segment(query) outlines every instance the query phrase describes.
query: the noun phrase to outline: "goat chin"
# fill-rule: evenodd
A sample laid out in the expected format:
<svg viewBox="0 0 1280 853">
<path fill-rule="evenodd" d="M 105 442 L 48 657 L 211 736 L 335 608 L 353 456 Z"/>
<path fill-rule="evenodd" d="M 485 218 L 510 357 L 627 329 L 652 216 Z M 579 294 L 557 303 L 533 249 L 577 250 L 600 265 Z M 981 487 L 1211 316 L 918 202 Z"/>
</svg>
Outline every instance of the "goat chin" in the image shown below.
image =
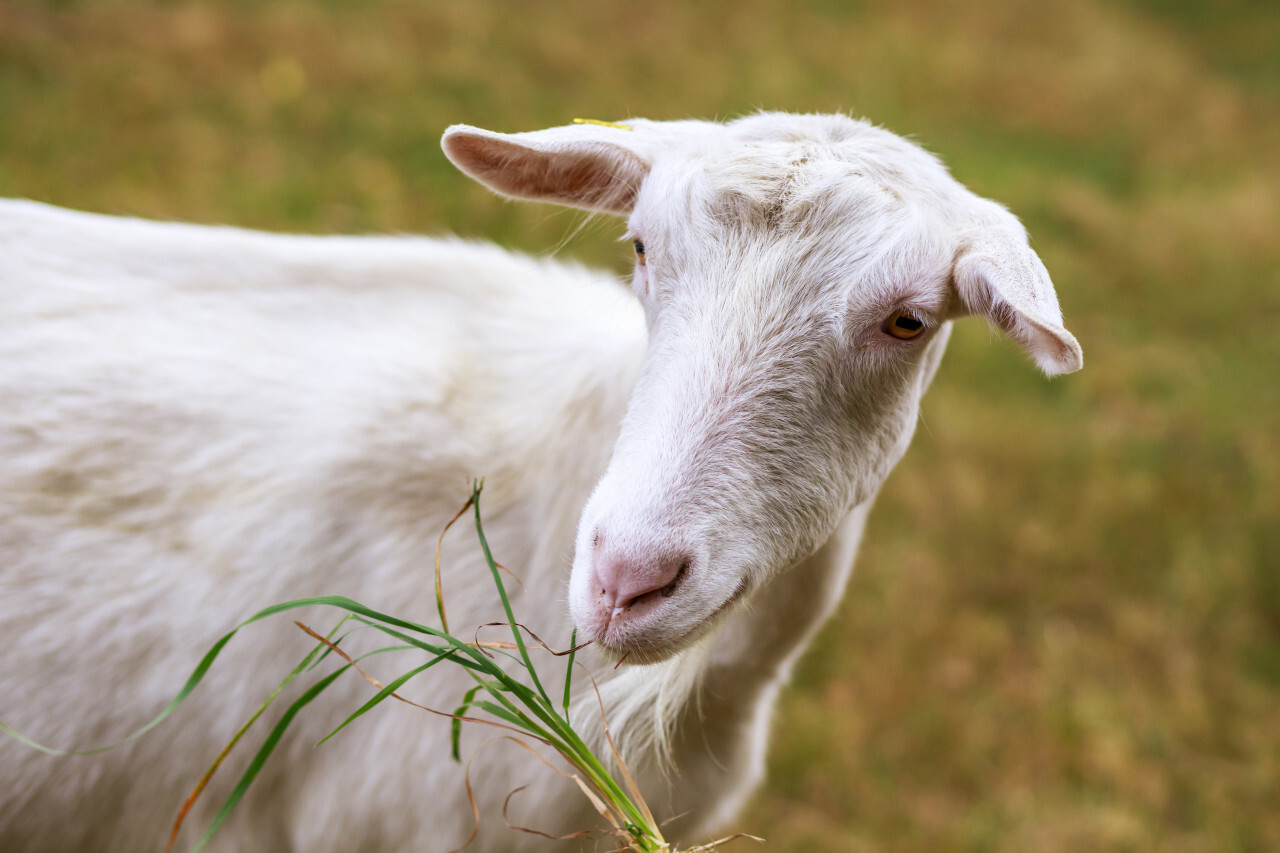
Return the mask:
<svg viewBox="0 0 1280 853">
<path fill-rule="evenodd" d="M 617 631 L 578 656 L 595 675 L 574 680 L 572 716 L 606 755 L 611 734 L 672 840 L 690 839 L 730 819 L 762 776 L 770 712 L 795 660 L 841 597 L 872 496 L 906 448 L 953 318 L 975 312 L 1011 334 L 1048 374 L 1079 368 L 1080 348 L 1063 326 L 1053 286 L 1013 215 L 958 185 L 935 158 L 893 134 L 847 117 L 763 113 L 728 123 L 629 121 L 508 134 L 454 126 L 444 136 L 444 151 L 462 171 L 502 194 L 626 217 L 637 255 L 629 293 L 611 275 L 453 239 L 305 237 L 113 218 L 0 200 L 0 630 L 9 645 L 0 680 L 5 722 L 41 741 L 82 749 L 117 739 L 163 707 L 216 638 L 262 605 L 334 593 L 421 621 L 436 618 L 429 559 L 471 476 L 486 475 L 486 528 L 493 551 L 522 577 L 509 591 L 519 620 L 544 639 L 569 638 L 574 614 L 621 613 Z M 472 808 L 462 769 L 450 761 L 449 725 L 399 709 L 373 715 L 316 750 L 335 717 L 368 700 L 367 684 L 340 680 L 308 710 L 214 842 L 214 849 L 448 849 L 471 834 Z M 311 641 L 288 624 L 257 623 L 228 645 L 204 685 L 164 725 L 120 749 L 69 762 L 0 740 L 0 849 L 130 851 L 165 836 L 184 792 Z M 561 834 L 599 825 L 599 814 L 558 776 L 503 806 L 514 780 L 543 770 L 463 731 L 482 828 L 472 851 L 542 850 L 543 840 L 507 830 L 504 820 Z M 444 589 L 453 628 L 503 621 L 480 553 L 466 537 L 452 534 L 443 543 Z M 453 708 L 472 681 L 439 668 L 404 689 L 428 707 Z M 217 778 L 189 819 L 207 824 L 229 788 Z"/>
</svg>

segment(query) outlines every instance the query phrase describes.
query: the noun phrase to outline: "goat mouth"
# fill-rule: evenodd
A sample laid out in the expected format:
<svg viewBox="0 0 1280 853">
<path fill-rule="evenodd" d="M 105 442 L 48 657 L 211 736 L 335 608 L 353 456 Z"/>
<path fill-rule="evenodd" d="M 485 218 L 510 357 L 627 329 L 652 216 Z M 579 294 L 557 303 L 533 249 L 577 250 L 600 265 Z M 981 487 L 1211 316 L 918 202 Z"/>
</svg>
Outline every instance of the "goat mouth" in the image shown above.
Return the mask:
<svg viewBox="0 0 1280 853">
<path fill-rule="evenodd" d="M 645 635 L 650 631 L 642 631 L 639 636 L 626 636 L 627 631 L 615 631 L 611 628 L 596 640 L 595 647 L 608 659 L 614 662 L 614 666 L 655 664 L 671 658 L 717 630 L 733 607 L 746 597 L 751 587 L 750 580 L 743 578 L 728 597 L 706 616 L 699 618 L 695 626 L 679 636 L 658 641 L 650 640 Z"/>
</svg>

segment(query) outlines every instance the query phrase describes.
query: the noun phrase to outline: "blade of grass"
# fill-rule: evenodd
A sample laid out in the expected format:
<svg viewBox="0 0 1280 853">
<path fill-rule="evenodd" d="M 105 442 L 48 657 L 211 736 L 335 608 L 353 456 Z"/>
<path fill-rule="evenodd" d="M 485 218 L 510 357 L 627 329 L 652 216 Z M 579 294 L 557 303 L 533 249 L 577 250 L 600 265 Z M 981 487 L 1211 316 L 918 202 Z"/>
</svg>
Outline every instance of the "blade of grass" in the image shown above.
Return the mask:
<svg viewBox="0 0 1280 853">
<path fill-rule="evenodd" d="M 58 749 L 41 744 L 0 721 L 0 731 L 29 747 L 53 756 L 86 756 L 98 754 L 115 749 L 144 735 L 173 713 L 200 683 L 215 659 L 234 634 L 234 630 L 218 641 L 204 657 L 175 697 L 149 722 L 115 742 L 105 746 L 83 749 Z"/>
<path fill-rule="evenodd" d="M 242 622 L 218 640 L 203 657 L 174 698 L 153 718 L 141 727 L 115 742 L 105 746 L 86 749 L 56 749 L 40 743 L 0 721 L 0 731 L 32 748 L 51 755 L 94 755 L 117 748 L 142 736 L 165 720 L 186 700 L 202 681 L 213 663 L 233 637 L 244 627 L 276 614 L 308 606 L 332 606 L 375 621 L 365 623 L 378 628 L 377 622 L 436 637 L 447 642 L 453 648 L 483 660 L 482 656 L 465 643 L 437 629 L 385 614 L 343 596 L 320 596 L 289 601 L 264 608 Z M 439 653 L 441 649 L 402 634 L 396 634 L 403 641 L 433 653 Z"/>
<path fill-rule="evenodd" d="M 458 717 L 465 722 L 473 722 L 513 731 L 526 736 L 532 737 L 550 746 L 555 746 L 552 742 L 540 736 L 541 729 L 526 730 L 515 728 L 507 724 L 476 717 Z M 335 652 L 345 660 L 363 677 L 377 688 L 382 689 L 385 685 L 365 672 L 340 648 L 332 647 Z M 396 693 L 391 693 L 390 697 L 404 703 L 436 715 L 453 719 L 455 715 L 426 706 L 405 698 Z M 492 668 L 505 677 L 505 671 L 480 656 L 481 666 L 477 667 L 464 661 L 460 661 L 450 657 L 449 659 L 472 668 L 483 669 L 483 663 L 489 663 Z M 375 623 L 369 623 L 374 627 L 397 637 L 403 637 L 398 632 Z M 307 631 L 315 636 L 314 632 Z M 412 638 L 406 638 L 412 642 Z"/>
<path fill-rule="evenodd" d="M 387 684 L 371 699 L 350 715 L 337 727 L 315 744 L 319 747 L 355 720 L 374 708 L 410 680 L 445 659 L 445 655 L 438 655 L 427 662 L 405 673 Z"/>
<path fill-rule="evenodd" d="M 515 715 L 511 727 L 528 726 L 533 728 L 527 734 L 559 750 L 626 817 L 626 822 L 643 828 L 641 835 L 642 849 L 657 850 L 662 846 L 661 836 L 647 813 L 647 808 L 638 807 L 608 772 L 568 723 L 551 710 L 544 690 L 539 695 L 473 647 L 447 635 L 411 624 L 410 629 L 429 634 L 449 643 L 458 651 L 471 657 L 465 661 L 454 655 L 452 659 L 468 667 L 476 675 L 484 672 L 495 680 L 485 690 L 498 702 L 508 706 L 511 701 L 501 694 L 505 691 L 512 694 L 546 726 L 539 726 L 512 707 L 506 708 L 508 715 Z M 368 612 L 371 617 L 385 623 L 365 622 L 391 636 L 433 651 L 441 649 L 403 634 L 388 625 L 404 623 L 363 607 L 360 612 Z M 512 633 L 522 641 L 518 645 L 523 653 L 520 663 L 531 670 L 532 664 L 517 628 Z M 504 724 L 472 717 L 467 719 L 507 728 Z M 409 702 L 435 714 L 453 717 L 446 713 Z M 501 578 L 491 564 L 490 570 L 500 588 Z M 340 605 L 349 608 L 357 603 L 347 601 Z M 511 721 L 512 716 L 497 715 Z M 494 688 L 499 683 L 503 689 Z"/>
<path fill-rule="evenodd" d="M 330 649 L 322 643 L 317 646 L 323 651 L 318 658 L 308 667 L 308 671 L 315 669 L 327 658 L 330 653 Z M 358 629 L 354 629 L 346 633 L 331 642 L 336 646 L 340 646 L 343 641 Z M 349 615 L 343 617 L 334 630 L 353 617 Z M 332 638 L 332 631 L 327 637 Z"/>
<path fill-rule="evenodd" d="M 461 846 L 453 849 L 448 853 L 459 853 L 471 844 L 477 835 L 480 827 L 479 810 L 470 781 L 470 774 L 471 762 L 474 758 L 474 755 L 468 760 L 464 774 L 464 784 L 470 806 L 473 813 L 474 823 L 473 830 Z"/>
<path fill-rule="evenodd" d="M 746 833 L 736 833 L 689 849 L 684 853 L 707 853 L 736 840 L 743 839 L 747 839 L 762 843 L 764 843 L 765 839 Z"/>
<path fill-rule="evenodd" d="M 539 694 L 548 708 L 553 708 L 550 698 L 542 684 L 531 661 L 521 633 L 517 626 L 513 611 L 498 568 L 483 530 L 480 508 L 480 496 L 483 485 L 483 479 L 473 480 L 471 501 L 474 513 L 476 530 L 485 560 L 491 571 L 505 613 L 524 664 Z"/>
<path fill-rule="evenodd" d="M 553 764 L 526 743 L 518 739 L 507 736 L 499 736 L 481 745 L 481 749 L 496 740 L 507 740 L 524 749 L 550 769 L 562 776 L 573 781 L 601 815 L 619 832 L 624 831 L 614 812 L 578 775 L 564 771 Z M 591 834 L 590 830 L 561 837 L 565 839 Z M 533 830 L 524 830 L 537 834 L 544 834 Z M 504 803 L 504 821 L 506 817 L 506 807 Z"/>
<path fill-rule="evenodd" d="M 657 846 L 652 849 L 661 849 L 667 846 L 658 826 L 641 794 L 623 763 L 610 732 L 602 696 L 594 677 L 589 670 L 583 667 L 592 686 L 600 712 L 602 728 L 615 759 L 625 773 L 632 791 L 640 806 L 633 803 L 630 796 L 621 789 L 591 751 L 571 727 L 569 729 L 584 754 L 584 760 L 593 763 L 603 777 L 616 791 L 616 799 L 621 811 L 629 817 L 631 822 L 644 827 L 646 832 Z"/>
<path fill-rule="evenodd" d="M 564 718 L 568 723 L 571 695 L 571 690 L 574 661 L 577 648 L 576 643 L 576 636 L 577 630 L 575 626 L 572 631 L 569 646 L 563 701 Z"/>
<path fill-rule="evenodd" d="M 450 521 L 446 523 L 440 534 L 436 546 L 434 564 L 435 591 L 437 608 L 442 624 L 443 630 L 447 633 L 449 629 L 444 603 L 442 584 L 441 559 L 441 553 L 444 537 L 453 524 L 464 515 L 473 502 L 470 497 Z"/>
<path fill-rule="evenodd" d="M 490 674 L 498 667 L 484 655 L 460 641 L 454 640 L 452 649 L 434 645 L 402 633 L 383 624 L 357 617 L 357 620 L 390 636 L 434 654 L 446 653 L 449 660 L 470 670 Z M 454 654 L 459 651 L 467 653 L 470 657 L 464 658 Z"/>
<path fill-rule="evenodd" d="M 212 763 L 183 804 L 172 828 L 170 837 L 165 849 L 167 853 L 172 850 L 182 825 L 189 811 L 226 758 L 250 728 L 261 716 L 287 686 L 302 672 L 309 671 L 320 663 L 330 653 L 325 643 L 321 642 L 316 644 L 296 667 L 280 682 L 230 740 Z M 329 638 L 351 617 L 345 616 L 328 634 Z"/>
<path fill-rule="evenodd" d="M 460 751 L 461 727 L 462 722 L 460 718 L 472 704 L 478 691 L 484 686 L 478 684 L 467 691 L 462 702 L 454 711 L 454 718 L 451 722 L 451 754 L 456 762 L 461 762 Z"/>
<path fill-rule="evenodd" d="M 347 663 L 312 686 L 289 707 L 268 736 L 237 784 L 212 822 L 193 849 L 192 853 L 198 853 L 214 835 L 242 798 L 279 742 L 285 731 L 301 709 L 312 701 L 348 669 L 353 665 Z"/>
<path fill-rule="evenodd" d="M 226 746 L 184 804 L 174 825 L 166 851 L 171 850 L 187 813 L 201 793 L 215 771 L 247 730 L 286 685 L 297 675 L 303 671 L 310 671 L 319 660 L 327 656 L 328 651 L 336 651 L 348 661 L 347 666 L 357 666 L 356 662 L 381 654 L 398 651 L 411 650 L 412 646 L 390 646 L 377 649 L 365 653 L 353 661 L 340 650 L 335 643 L 328 638 L 314 634 L 319 640 L 318 645 L 281 684 Z M 318 651 L 323 651 L 316 663 L 308 664 L 308 659 Z"/>
</svg>

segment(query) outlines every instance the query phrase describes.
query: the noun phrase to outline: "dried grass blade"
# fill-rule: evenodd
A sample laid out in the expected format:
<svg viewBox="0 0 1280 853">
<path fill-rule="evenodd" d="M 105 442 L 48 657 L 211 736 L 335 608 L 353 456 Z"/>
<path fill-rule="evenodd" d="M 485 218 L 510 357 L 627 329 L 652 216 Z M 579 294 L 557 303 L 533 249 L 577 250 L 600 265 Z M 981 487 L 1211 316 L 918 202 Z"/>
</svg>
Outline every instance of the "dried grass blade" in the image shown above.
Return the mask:
<svg viewBox="0 0 1280 853">
<path fill-rule="evenodd" d="M 524 790 L 527 786 L 523 785 L 508 793 L 503 803 L 502 814 L 504 821 L 509 829 L 526 833 L 557 841 L 567 840 L 600 834 L 595 830 L 583 830 L 563 835 L 553 835 L 540 830 L 524 827 L 511 822 L 508 815 L 509 802 L 514 795 Z"/>
<path fill-rule="evenodd" d="M 502 564 L 495 561 L 495 565 L 513 579 L 518 584 L 523 588 L 524 585 L 520 577 L 511 570 Z"/>
<path fill-rule="evenodd" d="M 324 643 L 318 643 L 304 658 L 274 689 L 224 747 L 184 802 L 175 821 L 165 849 L 166 853 L 172 850 L 185 819 L 190 810 L 220 766 L 249 729 L 261 716 L 287 686 L 301 673 L 310 669 L 327 655 L 329 650 Z M 330 632 L 330 637 L 347 620 L 347 616 Z"/>
<path fill-rule="evenodd" d="M 463 516 L 470 507 L 474 498 L 469 498 L 466 502 L 450 521 L 446 523 L 439 535 L 435 551 L 434 564 L 434 575 L 436 602 L 443 629 L 447 634 L 449 630 L 445 608 L 442 586 L 441 555 L 443 540 L 451 526 Z"/>
<path fill-rule="evenodd" d="M 571 773 L 561 769 L 552 764 L 543 756 L 523 741 L 507 736 L 500 736 L 501 739 L 508 740 L 527 751 L 546 766 L 555 772 L 568 779 L 574 781 L 592 805 L 617 831 L 625 832 L 612 810 L 598 794 L 591 790 L 590 786 L 577 774 Z"/>
<path fill-rule="evenodd" d="M 635 780 L 615 744 L 606 724 L 604 730 L 606 738 L 623 779 L 633 802 L 647 821 L 646 831 L 656 831 L 657 824 Z"/>
<path fill-rule="evenodd" d="M 115 742 L 105 746 L 86 749 L 56 749 L 37 742 L 0 721 L 0 731 L 33 749 L 52 755 L 95 755 L 115 749 L 144 735 L 169 717 L 197 688 L 222 650 L 241 629 L 255 622 L 288 610 L 320 605 L 337 607 L 355 614 L 361 614 L 421 633 L 440 635 L 437 630 L 381 614 L 343 596 L 323 596 L 283 602 L 263 609 L 243 621 L 217 640 L 196 666 L 187 680 L 170 702 L 146 724 Z"/>
<path fill-rule="evenodd" d="M 473 830 L 464 843 L 459 847 L 448 852 L 450 853 L 459 853 L 471 844 L 478 834 L 480 826 L 479 812 L 470 781 L 470 772 L 471 760 L 469 757 L 464 775 L 464 783 L 469 803 L 473 812 L 474 824 Z"/>
<path fill-rule="evenodd" d="M 550 746 L 555 746 L 550 740 L 534 732 L 486 719 L 452 714 L 435 709 L 412 701 L 392 692 L 389 697 L 424 711 L 440 716 L 465 722 L 473 722 L 516 732 L 521 735 L 531 737 Z M 336 647 L 332 647 L 333 651 L 339 655 L 370 683 L 382 690 L 385 686 L 380 681 L 365 672 L 342 650 Z M 320 637 L 313 630 L 300 623 L 295 623 L 306 632 L 314 637 Z M 329 645 L 327 640 L 319 639 Z"/>
<path fill-rule="evenodd" d="M 377 694 L 349 716 L 336 728 L 319 741 L 316 746 L 323 744 L 345 728 L 349 724 L 379 704 L 410 680 L 445 659 L 445 655 L 437 655 L 427 662 L 403 674 L 381 689 Z"/>
<path fill-rule="evenodd" d="M 193 853 L 198 853 L 214 835 L 241 799 L 260 771 L 265 762 L 299 711 L 308 704 L 334 681 L 345 672 L 348 666 L 343 666 L 316 683 L 293 703 L 273 728 L 219 812 L 204 834 L 193 849 Z"/>
<path fill-rule="evenodd" d="M 624 777 L 632 807 L 638 811 L 636 817 L 646 822 L 642 829 L 662 849 L 668 847 L 652 814 L 620 754 L 609 730 L 605 708 L 598 684 L 589 670 L 584 665 L 583 669 L 591 683 L 599 708 L 602 728 L 613 755 Z"/>
<path fill-rule="evenodd" d="M 591 645 L 592 641 L 574 645 L 576 637 L 576 627 L 573 631 L 571 641 L 571 647 L 565 650 L 557 650 L 551 647 L 523 623 L 490 622 L 483 623 L 477 627 L 474 642 L 470 645 L 487 648 L 499 648 L 516 649 L 520 647 L 515 644 L 502 641 L 480 641 L 478 637 L 479 630 L 489 627 L 516 627 L 528 634 L 538 647 L 556 657 L 571 656 L 581 649 Z"/>
<path fill-rule="evenodd" d="M 736 833 L 717 840 L 693 847 L 683 853 L 707 853 L 735 840 L 744 839 L 752 840 L 760 843 L 764 843 L 765 839 L 746 833 Z"/>
</svg>

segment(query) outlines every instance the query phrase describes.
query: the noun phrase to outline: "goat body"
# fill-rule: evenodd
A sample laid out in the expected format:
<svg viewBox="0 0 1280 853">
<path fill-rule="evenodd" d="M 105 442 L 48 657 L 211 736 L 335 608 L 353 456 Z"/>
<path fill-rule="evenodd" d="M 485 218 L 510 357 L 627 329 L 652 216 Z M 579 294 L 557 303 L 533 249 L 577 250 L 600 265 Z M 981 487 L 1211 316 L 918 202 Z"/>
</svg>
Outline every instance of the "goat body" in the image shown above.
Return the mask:
<svg viewBox="0 0 1280 853">
<path fill-rule="evenodd" d="M 1013 216 L 963 189 L 932 157 L 889 133 L 841 116 L 760 115 L 730 123 L 628 121 L 626 127 L 577 126 L 513 135 L 451 127 L 444 150 L 466 172 L 504 194 L 627 216 L 639 253 L 630 294 L 608 275 L 455 240 L 284 236 L 96 216 L 19 201 L 0 202 L 0 632 L 0 719 L 46 743 L 78 748 L 112 741 L 162 707 L 216 637 L 257 608 L 279 600 L 338 593 L 424 623 L 435 614 L 431 558 L 437 534 L 465 498 L 469 476 L 485 474 L 485 523 L 496 555 L 520 574 L 512 605 L 538 635 L 561 642 L 574 625 L 596 642 L 591 653 L 610 721 L 673 837 L 690 838 L 729 821 L 761 776 L 770 709 L 795 659 L 838 602 L 874 492 L 909 442 L 920 398 L 940 360 L 951 318 L 980 313 L 1018 339 L 1049 374 L 1078 368 L 1080 348 L 1062 326 L 1052 285 Z M 467 839 L 473 818 L 458 766 L 448 760 L 448 725 L 401 706 L 383 710 L 317 750 L 310 745 L 369 694 L 354 677 L 334 686 L 317 712 L 303 715 L 213 846 L 225 850 L 449 850 Z M 157 731 L 102 756 L 56 759 L 0 739 L 0 850 L 135 850 L 163 839 L 183 793 L 309 641 L 290 625 L 258 625 L 229 645 L 204 686 Z M 511 821 L 561 834 L 599 821 L 571 784 L 547 780 L 538 765 L 470 732 L 464 744 L 484 826 L 471 850 L 537 850 L 549 842 L 501 825 L 502 798 L 521 783 L 538 783 L 512 801 Z M 451 535 L 442 557 L 453 628 L 500 619 L 474 541 Z M 465 677 L 432 670 L 409 694 L 447 711 L 466 688 Z M 576 719 L 598 730 L 595 694 L 577 692 Z M 206 794 L 192 820 L 208 822 L 218 790 Z"/>
</svg>

